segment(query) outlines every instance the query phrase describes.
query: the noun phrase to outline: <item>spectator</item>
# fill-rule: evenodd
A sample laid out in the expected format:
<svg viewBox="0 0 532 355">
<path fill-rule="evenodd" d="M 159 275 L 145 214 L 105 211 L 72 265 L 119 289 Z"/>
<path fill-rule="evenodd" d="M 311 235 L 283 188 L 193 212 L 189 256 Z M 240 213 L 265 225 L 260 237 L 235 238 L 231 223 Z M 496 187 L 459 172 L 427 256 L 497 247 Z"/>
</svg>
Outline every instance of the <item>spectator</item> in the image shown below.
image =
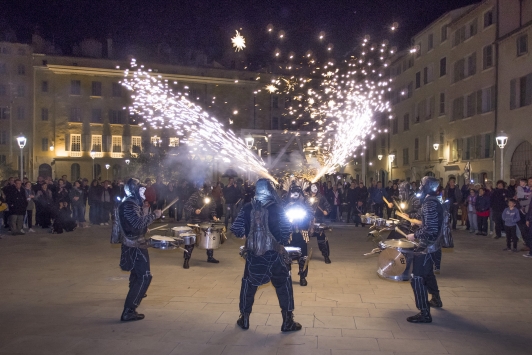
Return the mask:
<svg viewBox="0 0 532 355">
<path fill-rule="evenodd" d="M 490 197 L 491 203 L 491 213 L 492 219 L 495 224 L 495 230 L 496 234 L 494 238 L 497 239 L 501 238 L 501 233 L 504 226 L 504 221 L 502 217 L 502 212 L 506 209 L 507 205 L 507 201 L 508 191 L 505 187 L 505 181 L 499 180 L 496 185 L 497 187 L 493 192 Z"/>
<path fill-rule="evenodd" d="M 369 193 L 374 212 L 378 217 L 383 218 L 383 212 L 384 202 L 383 197 L 388 199 L 385 189 L 383 189 L 381 181 L 377 181 L 377 182 L 376 186 L 370 188 Z"/>
<path fill-rule="evenodd" d="M 86 208 L 88 200 L 89 192 L 90 188 L 88 179 L 84 178 L 81 183 L 81 189 L 83 192 L 83 206 Z"/>
<path fill-rule="evenodd" d="M 36 197 L 37 205 L 39 205 L 39 216 L 40 226 L 44 229 L 50 228 L 52 215 L 53 214 L 54 203 L 52 191 L 49 188 L 49 184 L 45 183 L 41 185 L 41 190 L 38 191 Z"/>
<path fill-rule="evenodd" d="M 368 191 L 367 187 L 364 186 L 364 182 L 362 181 L 361 180 L 358 184 L 358 186 L 355 190 L 355 197 L 356 201 L 360 201 L 360 200 L 364 202 L 364 205 L 365 207 L 368 199 Z"/>
<path fill-rule="evenodd" d="M 480 235 L 487 236 L 488 224 L 488 218 L 490 215 L 490 200 L 489 196 L 485 192 L 485 188 L 480 187 L 478 191 L 478 195 L 475 201 L 475 208 L 477 217 L 478 231 L 475 235 Z"/>
<path fill-rule="evenodd" d="M 357 189 L 356 182 L 352 181 L 349 188 L 347 189 L 346 196 L 346 202 L 348 203 L 347 210 L 347 218 L 346 222 L 348 223 L 355 219 L 356 217 L 356 207 L 358 202 L 356 194 L 357 193 Z"/>
<path fill-rule="evenodd" d="M 508 207 L 503 210 L 501 219 L 504 221 L 504 227 L 506 234 L 506 239 L 507 247 L 503 251 L 510 251 L 517 252 L 517 222 L 521 220 L 519 209 L 515 208 L 517 201 L 511 198 L 508 202 Z M 499 185 L 499 182 L 496 184 Z"/>
<path fill-rule="evenodd" d="M 69 192 L 71 190 L 73 186 L 67 179 L 67 175 L 63 175 L 61 179 L 63 180 L 65 187 Z"/>
<path fill-rule="evenodd" d="M 450 204 L 450 212 L 452 224 L 452 230 L 456 230 L 457 219 L 458 215 L 458 209 L 462 201 L 462 195 L 459 188 L 456 185 L 456 180 L 454 177 L 450 177 L 447 185 L 444 191 L 444 200 L 448 200 Z"/>
<path fill-rule="evenodd" d="M 393 200 L 400 200 L 399 195 L 398 185 L 397 183 L 393 183 L 391 187 L 387 192 L 387 193 L 389 197 L 389 202 L 392 203 L 392 207 L 389 207 L 389 205 L 386 205 L 387 213 L 387 218 L 392 218 L 392 213 L 394 213 L 395 209 L 394 205 L 393 204 Z"/>
<path fill-rule="evenodd" d="M 6 194 L 6 198 L 10 213 L 9 220 L 12 235 L 21 235 L 25 234 L 23 228 L 24 218 L 26 214 L 28 203 L 25 190 L 22 186 L 22 182 L 19 178 L 14 181 L 14 186 L 8 189 Z"/>
<path fill-rule="evenodd" d="M 26 198 L 28 202 L 28 205 L 26 211 L 25 222 L 26 226 L 27 224 L 28 232 L 35 232 L 33 228 L 33 212 L 35 208 L 35 202 L 34 200 L 35 196 L 33 191 L 31 182 L 26 182 L 25 187 Z"/>
<path fill-rule="evenodd" d="M 145 180 L 146 188 L 145 194 L 146 200 L 150 205 L 150 206 L 154 211 L 156 209 L 157 195 L 156 191 L 153 185 L 152 186 L 151 178 L 150 180 L 149 178 Z"/>
<path fill-rule="evenodd" d="M 331 206 L 331 210 L 330 217 L 331 221 L 335 221 L 342 217 L 340 216 L 339 215 L 340 209 L 342 202 L 342 196 L 339 190 L 337 185 L 333 185 L 331 190 L 328 190 L 328 192 L 326 198 Z"/>
<path fill-rule="evenodd" d="M 178 187 L 176 184 L 177 195 L 179 199 L 176 204 L 176 221 L 180 221 L 183 216 L 183 211 L 185 202 L 188 200 L 188 185 L 187 187 L 188 182 L 185 179 Z"/>
<path fill-rule="evenodd" d="M 233 177 L 230 177 L 228 183 L 228 185 L 224 188 L 223 193 L 225 199 L 226 209 L 225 215 L 224 222 L 226 229 L 228 228 L 229 218 L 232 224 L 237 215 L 238 211 L 237 204 L 242 198 L 241 192 L 237 186 Z"/>
<path fill-rule="evenodd" d="M 159 175 L 156 179 L 156 183 L 152 185 L 155 190 L 156 194 L 156 209 L 163 209 L 165 204 L 165 200 L 169 201 L 166 197 L 167 192 L 167 188 L 164 184 L 162 179 Z"/>
<path fill-rule="evenodd" d="M 221 183 L 216 183 L 216 184 L 212 190 L 212 196 L 214 200 L 214 202 L 216 206 L 216 217 L 220 220 L 223 214 L 223 195 L 222 190 Z"/>
<path fill-rule="evenodd" d="M 516 190 L 517 186 L 515 179 L 510 179 L 510 182 L 507 188 L 508 190 L 509 198 L 514 198 L 516 194 Z"/>
<path fill-rule="evenodd" d="M 361 216 L 365 214 L 366 212 L 365 206 L 365 202 L 362 200 L 358 200 L 355 208 L 354 215 L 354 219 L 355 225 L 357 228 L 359 223 L 363 227 L 365 227 L 365 225 L 361 220 Z"/>
<path fill-rule="evenodd" d="M 71 202 L 72 212 L 72 218 L 77 224 L 78 228 L 85 228 L 85 215 L 84 194 L 79 181 L 75 181 L 73 186 L 69 193 L 69 197 Z"/>
<path fill-rule="evenodd" d="M 468 205 L 467 200 L 468 199 L 470 195 L 470 191 L 471 187 L 466 180 L 462 186 L 460 191 L 463 200 L 459 207 L 460 207 L 461 213 L 461 226 L 462 226 L 466 225 L 466 229 L 470 229 Z"/>
<path fill-rule="evenodd" d="M 54 199 L 57 206 L 59 202 L 70 202 L 69 195 L 69 191 L 66 186 L 64 181 L 61 179 L 59 179 L 54 198 Z"/>
<path fill-rule="evenodd" d="M 7 180 L 6 185 L 2 187 L 2 192 L 7 199 L 8 191 L 14 187 L 14 182 L 15 178 L 11 177 Z M 4 228 L 9 229 L 10 229 L 9 222 L 9 217 L 11 213 L 8 208 L 6 211 L 5 209 L 3 216 Z"/>
<path fill-rule="evenodd" d="M 480 232 L 479 231 L 477 223 L 476 204 L 477 195 L 474 189 L 470 189 L 469 192 L 469 196 L 467 196 L 466 203 L 466 209 L 468 214 L 468 218 L 470 227 L 470 233 Z"/>
<path fill-rule="evenodd" d="M 112 214 L 113 204 L 112 189 L 108 180 L 105 180 L 103 184 L 101 198 L 101 208 L 100 221 L 100 225 L 109 225 L 109 220 L 111 212 Z"/>
<path fill-rule="evenodd" d="M 170 202 L 174 200 L 178 195 L 178 191 L 176 187 L 175 186 L 176 182 L 177 181 L 173 180 L 168 183 L 167 187 L 166 200 Z M 169 218 L 172 218 L 177 221 L 177 214 L 178 202 L 174 203 L 169 209 Z"/>
<path fill-rule="evenodd" d="M 88 203 L 90 207 L 89 212 L 89 220 L 92 225 L 99 225 L 101 222 L 101 215 L 102 203 L 101 196 L 102 198 L 103 189 L 101 185 L 99 184 L 98 180 L 94 179 L 91 184 L 89 191 L 88 199 Z"/>
</svg>

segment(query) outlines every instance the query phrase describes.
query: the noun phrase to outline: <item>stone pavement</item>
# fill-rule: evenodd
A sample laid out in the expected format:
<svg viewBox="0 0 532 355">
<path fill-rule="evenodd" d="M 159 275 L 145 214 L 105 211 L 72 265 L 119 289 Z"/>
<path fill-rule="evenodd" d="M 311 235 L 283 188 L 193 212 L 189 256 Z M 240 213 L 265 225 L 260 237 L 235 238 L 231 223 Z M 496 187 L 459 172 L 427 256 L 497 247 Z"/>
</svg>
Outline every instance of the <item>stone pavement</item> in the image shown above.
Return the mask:
<svg viewBox="0 0 532 355">
<path fill-rule="evenodd" d="M 366 239 L 367 229 L 348 227 L 329 232 L 332 264 L 324 264 L 315 239 L 311 241 L 314 251 L 306 288 L 295 284 L 296 320 L 303 324 L 303 331 L 287 334 L 280 333 L 281 314 L 272 285 L 262 286 L 257 293 L 249 331 L 237 328 L 239 286 L 244 264 L 238 253 L 241 240 L 231 239 L 214 253 L 221 264 L 207 264 L 205 251 L 195 249 L 189 270 L 182 269 L 182 252 L 150 250 L 153 278 L 148 294 L 139 309 L 147 318 L 142 321 L 122 324 L 119 320 L 128 286 L 128 274 L 118 269 L 120 246 L 109 244 L 110 227 L 96 227 L 59 235 L 41 232 L 24 236 L 8 236 L 0 241 L 0 354 L 56 354 L 139 355 L 143 354 L 260 355 L 284 355 L 293 354 L 318 355 L 465 354 L 531 354 L 532 326 L 532 261 L 514 253 L 503 252 L 504 241 L 455 232 L 456 249 L 443 254 L 442 274 L 438 277 L 444 308 L 433 312 L 433 323 L 421 325 L 407 323 L 405 317 L 416 313 L 410 285 L 378 279 L 376 272 L 377 257 L 361 255 L 374 247 Z"/>
</svg>

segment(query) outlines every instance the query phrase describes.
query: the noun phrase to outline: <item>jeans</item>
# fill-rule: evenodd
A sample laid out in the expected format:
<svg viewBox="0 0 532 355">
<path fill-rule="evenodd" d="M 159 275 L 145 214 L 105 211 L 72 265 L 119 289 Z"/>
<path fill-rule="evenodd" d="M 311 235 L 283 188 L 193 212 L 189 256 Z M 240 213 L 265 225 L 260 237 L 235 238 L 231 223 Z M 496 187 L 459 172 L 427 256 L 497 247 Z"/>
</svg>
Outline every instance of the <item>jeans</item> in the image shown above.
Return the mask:
<svg viewBox="0 0 532 355">
<path fill-rule="evenodd" d="M 488 224 L 488 217 L 482 217 L 477 215 L 478 229 L 479 233 L 487 234 Z"/>
<path fill-rule="evenodd" d="M 28 228 L 32 228 L 33 226 L 33 210 L 27 210 L 26 212 L 25 219 L 25 223 L 26 223 Z"/>
<path fill-rule="evenodd" d="M 518 241 L 516 233 L 517 226 L 513 225 L 515 226 L 506 226 L 504 227 L 506 235 L 506 240 L 507 248 L 510 249 L 511 247 L 516 250 L 517 246 L 517 241 Z"/>
<path fill-rule="evenodd" d="M 452 224 L 452 228 L 453 230 L 456 229 L 458 214 L 459 205 L 455 204 L 451 204 L 449 214 L 450 212 L 450 216 Z"/>
<path fill-rule="evenodd" d="M 89 213 L 89 220 L 91 224 L 95 224 L 96 225 L 100 224 L 100 218 L 101 211 L 100 213 L 101 206 L 101 202 L 97 201 L 93 201 L 90 206 Z"/>
<path fill-rule="evenodd" d="M 226 211 L 224 219 L 224 223 L 227 230 L 229 219 L 231 219 L 231 222 L 232 224 L 237 216 L 237 211 L 236 204 L 226 204 Z"/>
<path fill-rule="evenodd" d="M 479 230 L 477 223 L 477 216 L 475 212 L 468 211 L 468 218 L 470 226 L 470 231 L 473 232 L 477 230 Z"/>
<path fill-rule="evenodd" d="M 416 304 L 416 307 L 420 310 L 429 310 L 428 297 L 428 293 L 433 294 L 438 293 L 439 291 L 435 275 L 434 276 L 433 266 L 434 258 L 432 253 L 430 254 L 424 254 L 414 255 L 413 260 L 413 265 L 411 285 L 413 290 Z"/>
<path fill-rule="evenodd" d="M 379 204 L 375 203 L 373 206 L 375 215 L 376 215 L 381 218 L 383 218 L 383 210 L 384 204 Z"/>
<path fill-rule="evenodd" d="M 492 210 L 492 212 L 490 215 L 492 220 L 495 224 L 495 229 L 496 235 L 499 239 L 501 237 L 501 233 L 503 228 L 504 228 L 504 223 L 502 217 L 502 211 Z"/>
<path fill-rule="evenodd" d="M 72 217 L 76 222 L 83 223 L 85 222 L 85 206 L 82 204 L 73 204 L 72 207 Z"/>
<path fill-rule="evenodd" d="M 357 227 L 360 223 L 364 228 L 365 224 L 361 222 L 361 216 L 357 214 L 355 214 L 354 217 L 354 222 Z"/>
<path fill-rule="evenodd" d="M 100 223 L 108 223 L 109 221 L 110 215 L 112 211 L 112 202 L 103 202 L 101 203 L 100 216 Z"/>
<path fill-rule="evenodd" d="M 256 256 L 251 253 L 247 253 L 245 268 L 241 286 L 239 308 L 241 313 L 251 313 L 254 299 L 258 286 L 263 285 L 271 281 L 276 291 L 280 307 L 282 311 L 294 311 L 294 301 L 292 285 L 292 281 L 290 276 L 289 267 L 284 261 L 282 256 L 274 251 L 267 251 L 264 255 Z"/>
<path fill-rule="evenodd" d="M 122 251 L 120 263 L 120 267 L 125 271 L 130 271 L 129 286 L 129 291 L 126 297 L 124 308 L 136 309 L 140 303 L 144 295 L 147 291 L 152 279 L 148 250 L 139 248 L 129 247 L 122 245 L 121 249 Z"/>
<path fill-rule="evenodd" d="M 11 230 L 12 234 L 21 233 L 22 233 L 23 226 L 25 214 L 20 215 L 16 214 L 11 214 L 9 217 L 9 223 Z"/>
</svg>

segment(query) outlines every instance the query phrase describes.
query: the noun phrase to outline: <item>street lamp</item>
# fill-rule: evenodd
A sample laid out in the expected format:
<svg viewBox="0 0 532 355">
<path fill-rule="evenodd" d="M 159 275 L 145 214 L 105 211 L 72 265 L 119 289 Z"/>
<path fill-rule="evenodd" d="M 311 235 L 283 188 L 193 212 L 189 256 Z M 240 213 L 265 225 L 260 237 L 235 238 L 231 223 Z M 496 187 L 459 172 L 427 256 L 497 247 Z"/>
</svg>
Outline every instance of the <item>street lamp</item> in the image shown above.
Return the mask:
<svg viewBox="0 0 532 355">
<path fill-rule="evenodd" d="M 504 178 L 504 166 L 503 164 L 504 152 L 503 150 L 506 145 L 508 141 L 508 137 L 502 130 L 496 138 L 496 142 L 499 147 L 501 150 L 501 163 L 500 170 L 501 170 L 500 177 L 502 181 Z"/>
<path fill-rule="evenodd" d="M 393 180 L 392 175 L 393 177 L 392 170 L 392 164 L 395 158 L 395 154 L 391 153 L 390 155 L 389 153 L 390 169 L 390 180 Z"/>
<path fill-rule="evenodd" d="M 380 154 L 376 157 L 378 157 L 378 160 L 382 160 L 383 156 L 384 155 Z"/>
<path fill-rule="evenodd" d="M 439 143 L 434 143 L 433 146 L 434 150 L 436 150 L 436 152 L 439 148 Z"/>
<path fill-rule="evenodd" d="M 21 150 L 20 165 L 20 180 L 23 181 L 23 148 L 25 147 L 27 140 L 22 134 L 20 136 L 16 138 L 19 146 Z"/>
<path fill-rule="evenodd" d="M 110 164 L 106 164 L 105 166 L 106 170 L 106 178 L 108 181 L 108 171 L 110 167 Z"/>
<path fill-rule="evenodd" d="M 252 148 L 254 144 L 254 140 L 253 136 L 249 135 L 245 137 L 245 142 L 248 149 L 251 149 Z"/>
<path fill-rule="evenodd" d="M 93 181 L 95 178 L 95 163 L 94 161 L 96 153 L 95 151 L 91 151 L 90 154 L 91 157 L 93 161 Z"/>
<path fill-rule="evenodd" d="M 128 166 L 130 164 L 130 160 L 128 159 L 126 159 L 125 162 Z"/>
<path fill-rule="evenodd" d="M 126 159 L 125 162 L 127 166 L 127 177 L 129 177 L 129 169 L 130 159 Z"/>
</svg>

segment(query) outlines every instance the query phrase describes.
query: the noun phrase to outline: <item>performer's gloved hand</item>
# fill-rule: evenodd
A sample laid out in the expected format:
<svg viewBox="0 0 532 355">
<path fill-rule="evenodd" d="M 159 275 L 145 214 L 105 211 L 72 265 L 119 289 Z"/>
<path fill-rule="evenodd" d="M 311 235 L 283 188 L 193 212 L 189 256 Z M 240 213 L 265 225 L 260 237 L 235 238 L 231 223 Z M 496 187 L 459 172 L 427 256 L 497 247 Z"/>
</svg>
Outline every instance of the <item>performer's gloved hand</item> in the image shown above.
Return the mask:
<svg viewBox="0 0 532 355">
<path fill-rule="evenodd" d="M 153 212 L 155 215 L 158 220 L 162 215 L 162 211 L 158 209 Z"/>
</svg>

